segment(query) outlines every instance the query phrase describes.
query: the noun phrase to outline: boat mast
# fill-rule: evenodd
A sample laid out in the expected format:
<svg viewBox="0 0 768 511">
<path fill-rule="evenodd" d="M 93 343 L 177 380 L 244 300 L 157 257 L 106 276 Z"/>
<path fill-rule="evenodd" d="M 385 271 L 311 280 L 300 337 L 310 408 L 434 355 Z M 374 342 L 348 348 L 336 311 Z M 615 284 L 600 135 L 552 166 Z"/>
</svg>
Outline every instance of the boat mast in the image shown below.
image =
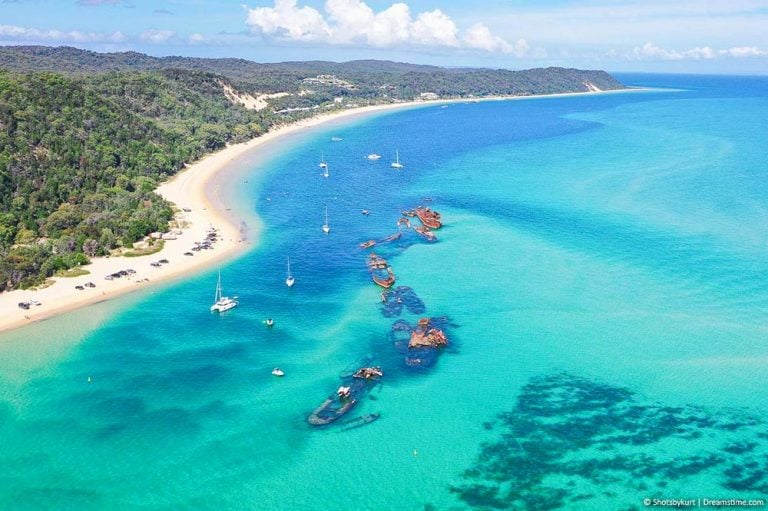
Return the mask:
<svg viewBox="0 0 768 511">
<path fill-rule="evenodd" d="M 217 288 L 216 286 L 215 303 L 216 303 L 220 300 L 222 295 L 221 282 L 221 273 L 219 269 L 218 273 Z"/>
<path fill-rule="evenodd" d="M 287 278 L 289 279 L 291 278 L 290 263 L 290 259 L 288 256 L 287 261 Z"/>
</svg>

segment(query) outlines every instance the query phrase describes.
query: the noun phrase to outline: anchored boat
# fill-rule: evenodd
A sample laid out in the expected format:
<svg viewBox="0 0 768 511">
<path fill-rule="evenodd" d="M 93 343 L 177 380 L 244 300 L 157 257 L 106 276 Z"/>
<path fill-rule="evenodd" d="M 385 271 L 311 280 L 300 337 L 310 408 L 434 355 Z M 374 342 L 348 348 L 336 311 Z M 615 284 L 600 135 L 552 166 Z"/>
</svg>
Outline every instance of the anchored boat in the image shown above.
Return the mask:
<svg viewBox="0 0 768 511">
<path fill-rule="evenodd" d="M 215 303 L 209 308 L 213 312 L 224 312 L 233 308 L 238 305 L 237 297 L 231 297 L 223 296 L 221 284 L 221 272 L 219 271 L 215 296 Z"/>
<path fill-rule="evenodd" d="M 399 162 L 399 150 L 396 150 L 396 161 L 391 163 L 391 168 L 400 169 L 401 169 L 405 166 Z"/>
</svg>

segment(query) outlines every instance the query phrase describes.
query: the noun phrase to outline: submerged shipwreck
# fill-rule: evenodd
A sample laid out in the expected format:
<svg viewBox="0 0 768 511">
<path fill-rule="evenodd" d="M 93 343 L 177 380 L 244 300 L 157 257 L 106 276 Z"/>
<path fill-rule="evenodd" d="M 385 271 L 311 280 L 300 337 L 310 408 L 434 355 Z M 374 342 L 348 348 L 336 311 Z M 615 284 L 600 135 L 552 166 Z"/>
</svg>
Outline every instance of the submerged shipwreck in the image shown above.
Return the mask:
<svg viewBox="0 0 768 511">
<path fill-rule="evenodd" d="M 438 229 L 442 226 L 441 217 L 440 213 L 431 209 L 427 207 L 417 207 L 414 211 L 415 216 L 418 217 L 422 224 L 426 227 L 432 229 Z"/>
<path fill-rule="evenodd" d="M 428 227 L 424 226 L 416 226 L 413 230 L 428 242 L 433 242 L 437 241 L 437 237 Z"/>
<path fill-rule="evenodd" d="M 380 367 L 361 367 L 350 377 L 344 379 L 344 383 L 338 388 L 336 392 L 327 397 L 307 418 L 307 422 L 314 426 L 324 426 L 337 420 L 347 413 L 375 386 L 384 374 Z"/>
<path fill-rule="evenodd" d="M 439 318 L 421 318 L 415 327 L 411 327 L 405 320 L 399 320 L 394 323 L 390 335 L 396 349 L 405 355 L 404 360 L 406 365 L 410 367 L 427 367 L 432 365 L 437 358 L 442 348 L 448 345 L 448 339 L 442 328 L 447 322 L 447 317 Z"/>
<path fill-rule="evenodd" d="M 393 317 L 400 316 L 405 307 L 410 313 L 417 314 L 423 314 L 426 309 L 424 302 L 418 296 L 413 289 L 407 286 L 399 286 L 393 289 L 389 289 L 382 292 L 381 297 L 383 308 L 383 315 L 386 317 Z"/>
<path fill-rule="evenodd" d="M 385 259 L 372 252 L 370 253 L 367 261 L 367 265 L 374 283 L 386 289 L 391 287 L 395 282 L 396 278 L 391 268 Z"/>
</svg>

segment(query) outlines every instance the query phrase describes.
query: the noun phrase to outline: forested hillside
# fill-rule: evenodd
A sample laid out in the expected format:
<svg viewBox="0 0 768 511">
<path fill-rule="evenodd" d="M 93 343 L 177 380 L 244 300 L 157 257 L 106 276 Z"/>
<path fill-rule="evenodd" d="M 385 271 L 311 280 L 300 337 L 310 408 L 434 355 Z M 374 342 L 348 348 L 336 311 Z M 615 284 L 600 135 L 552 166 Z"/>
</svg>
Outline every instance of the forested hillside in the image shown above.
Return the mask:
<svg viewBox="0 0 768 511">
<path fill-rule="evenodd" d="M 57 271 L 87 263 L 88 257 L 106 254 L 117 247 L 129 246 L 153 231 L 166 229 L 173 213 L 170 205 L 153 191 L 158 183 L 189 163 L 225 145 L 259 136 L 272 127 L 330 108 L 413 99 L 428 91 L 446 98 L 509 94 L 522 95 L 620 88 L 624 87 L 605 72 L 552 68 L 523 71 L 455 69 L 377 61 L 259 64 L 239 59 L 157 58 L 135 53 L 102 54 L 70 48 L 0 47 L 0 291 L 37 285 Z M 269 98 L 268 93 L 283 93 Z"/>
<path fill-rule="evenodd" d="M 203 72 L 170 70 L 152 73 L 108 73 L 85 79 L 46 73 L 11 74 L 0 70 L 0 290 L 37 284 L 56 271 L 87 262 L 87 256 L 106 254 L 116 246 L 128 246 L 153 231 L 165 229 L 172 215 L 171 206 L 153 192 L 158 183 L 188 163 L 230 142 L 243 141 L 265 132 L 273 121 L 269 109 L 258 112 L 231 104 L 222 93 L 221 78 Z"/>
<path fill-rule="evenodd" d="M 99 53 L 67 47 L 22 46 L 18 47 L 0 47 L 0 68 L 22 72 L 31 71 L 47 71 L 71 74 L 91 74 L 113 71 L 154 71 L 166 69 L 196 70 L 224 76 L 239 89 L 251 93 L 297 92 L 307 88 L 303 80 L 320 75 L 333 75 L 354 85 L 357 90 L 341 89 L 336 92 L 353 97 L 368 97 L 380 95 L 385 88 L 389 98 L 410 99 L 421 92 L 434 92 L 449 96 L 503 94 L 533 94 L 586 91 L 585 81 L 603 90 L 619 89 L 625 87 L 605 71 L 588 71 L 560 68 L 553 68 L 513 71 L 500 69 L 452 68 L 372 60 L 361 60 L 341 63 L 322 61 L 267 63 L 258 63 L 242 59 L 215 59 L 184 57 L 154 57 L 135 52 L 111 53 Z"/>
</svg>

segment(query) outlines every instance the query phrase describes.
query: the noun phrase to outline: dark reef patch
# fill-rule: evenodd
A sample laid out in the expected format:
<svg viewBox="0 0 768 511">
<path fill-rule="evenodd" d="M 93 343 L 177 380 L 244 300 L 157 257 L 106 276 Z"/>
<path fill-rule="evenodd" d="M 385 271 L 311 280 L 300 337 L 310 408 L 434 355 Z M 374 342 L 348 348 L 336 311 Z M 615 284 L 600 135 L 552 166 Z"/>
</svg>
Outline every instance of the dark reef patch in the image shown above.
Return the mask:
<svg viewBox="0 0 768 511">
<path fill-rule="evenodd" d="M 476 461 L 451 488 L 465 504 L 474 509 L 546 510 L 550 509 L 593 508 L 633 509 L 642 507 L 642 497 L 667 495 L 670 484 L 702 483 L 696 478 L 707 478 L 704 485 L 727 494 L 737 491 L 740 498 L 760 497 L 768 493 L 768 458 L 763 439 L 768 428 L 765 422 L 752 417 L 738 416 L 733 410 L 715 415 L 704 409 L 691 406 L 667 406 L 643 401 L 631 391 L 568 374 L 556 374 L 533 379 L 521 389 L 515 408 L 498 416 L 496 421 L 483 423 L 484 429 L 497 432 L 497 439 L 482 445 Z"/>
</svg>

